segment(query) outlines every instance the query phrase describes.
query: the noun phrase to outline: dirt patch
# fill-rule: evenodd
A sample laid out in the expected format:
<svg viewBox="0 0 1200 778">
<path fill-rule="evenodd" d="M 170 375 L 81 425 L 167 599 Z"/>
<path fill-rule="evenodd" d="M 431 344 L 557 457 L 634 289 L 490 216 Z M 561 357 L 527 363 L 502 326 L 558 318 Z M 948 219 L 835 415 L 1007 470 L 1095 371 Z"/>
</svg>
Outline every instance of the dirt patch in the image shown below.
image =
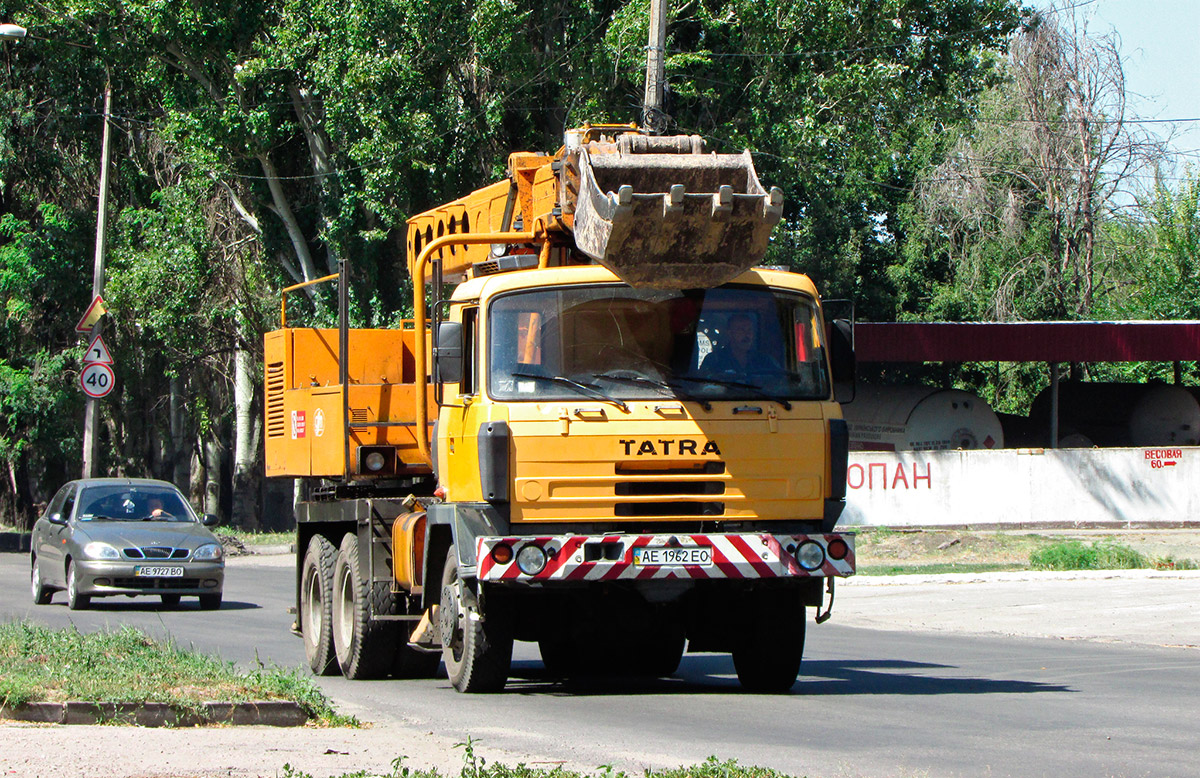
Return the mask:
<svg viewBox="0 0 1200 778">
<path fill-rule="evenodd" d="M 905 569 L 945 566 L 949 569 L 1026 569 L 1032 552 L 1063 540 L 1079 540 L 1086 543 L 1107 542 L 1129 546 L 1152 560 L 1166 559 L 1200 561 L 1200 531 L 1192 529 L 1136 530 L 1118 530 L 1106 529 L 983 531 L 931 528 L 880 529 L 859 529 L 856 544 L 856 554 L 861 572 L 895 572 L 896 568 Z"/>
</svg>

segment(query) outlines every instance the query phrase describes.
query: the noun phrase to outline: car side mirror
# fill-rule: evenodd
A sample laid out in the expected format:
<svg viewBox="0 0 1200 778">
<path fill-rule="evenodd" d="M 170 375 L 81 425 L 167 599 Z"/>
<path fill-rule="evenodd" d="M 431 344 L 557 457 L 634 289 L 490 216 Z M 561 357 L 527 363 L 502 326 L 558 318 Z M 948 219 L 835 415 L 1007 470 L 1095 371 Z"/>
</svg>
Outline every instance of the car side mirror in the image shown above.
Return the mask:
<svg viewBox="0 0 1200 778">
<path fill-rule="evenodd" d="M 434 352 L 437 379 L 439 382 L 460 383 L 463 376 L 463 328 L 460 322 L 443 321 L 439 324 Z"/>
<path fill-rule="evenodd" d="M 203 526 L 209 527 L 218 526 L 220 519 L 216 514 L 207 513 L 203 514 L 201 522 Z"/>
<path fill-rule="evenodd" d="M 67 521 L 59 511 L 55 513 L 50 515 L 46 518 L 50 523 L 63 526 L 67 525 Z"/>
</svg>

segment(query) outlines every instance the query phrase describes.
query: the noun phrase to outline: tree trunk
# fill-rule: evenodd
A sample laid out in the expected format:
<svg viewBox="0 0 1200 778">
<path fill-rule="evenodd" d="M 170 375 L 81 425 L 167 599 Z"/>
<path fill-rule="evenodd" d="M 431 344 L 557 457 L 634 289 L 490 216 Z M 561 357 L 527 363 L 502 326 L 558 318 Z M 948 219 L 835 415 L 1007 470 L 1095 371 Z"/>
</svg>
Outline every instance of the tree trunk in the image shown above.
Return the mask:
<svg viewBox="0 0 1200 778">
<path fill-rule="evenodd" d="M 183 396 L 184 388 L 183 379 L 178 376 L 172 376 L 169 385 L 169 425 L 171 452 L 169 462 L 170 480 L 183 491 L 190 487 L 190 453 L 188 449 L 188 436 L 186 410 L 186 402 Z"/>
<path fill-rule="evenodd" d="M 254 356 L 250 351 L 240 348 L 235 352 L 234 389 L 235 417 L 232 510 L 231 523 L 235 526 L 251 530 L 262 529 L 258 510 L 258 479 L 255 413 L 254 408 Z"/>
</svg>

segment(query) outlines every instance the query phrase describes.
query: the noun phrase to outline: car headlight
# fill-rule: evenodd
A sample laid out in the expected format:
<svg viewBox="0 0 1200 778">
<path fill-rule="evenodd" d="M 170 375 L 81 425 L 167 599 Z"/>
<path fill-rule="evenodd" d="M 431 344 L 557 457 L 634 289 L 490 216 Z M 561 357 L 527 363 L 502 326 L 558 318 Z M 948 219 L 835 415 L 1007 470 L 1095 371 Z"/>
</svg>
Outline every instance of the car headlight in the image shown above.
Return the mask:
<svg viewBox="0 0 1200 778">
<path fill-rule="evenodd" d="M 223 558 L 223 550 L 219 544 L 210 543 L 200 546 L 193 554 L 193 560 L 198 561 L 215 561 Z"/>
<path fill-rule="evenodd" d="M 94 541 L 85 545 L 83 552 L 83 556 L 93 559 L 121 559 L 120 552 L 114 547 L 107 543 Z"/>
</svg>

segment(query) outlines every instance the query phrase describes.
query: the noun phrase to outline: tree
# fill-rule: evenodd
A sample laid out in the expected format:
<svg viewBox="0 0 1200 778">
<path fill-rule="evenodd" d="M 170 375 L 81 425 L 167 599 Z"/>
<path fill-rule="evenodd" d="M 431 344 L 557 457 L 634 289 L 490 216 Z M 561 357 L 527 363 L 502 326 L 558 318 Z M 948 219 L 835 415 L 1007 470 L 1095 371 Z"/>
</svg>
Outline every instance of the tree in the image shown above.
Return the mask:
<svg viewBox="0 0 1200 778">
<path fill-rule="evenodd" d="M 977 318 L 1088 318 L 1112 280 L 1103 259 L 1104 222 L 1128 199 L 1133 178 L 1162 159 L 1165 145 L 1130 123 L 1118 41 L 1114 34 L 1092 36 L 1077 18 L 1052 11 L 1031 18 L 1010 45 L 1009 78 L 986 95 L 979 118 L 917 189 L 911 216 L 917 228 L 907 252 L 909 287 L 919 289 L 931 255 L 944 257 L 943 270 L 930 297 L 956 297 L 958 304 L 943 299 L 941 306 Z"/>
</svg>

